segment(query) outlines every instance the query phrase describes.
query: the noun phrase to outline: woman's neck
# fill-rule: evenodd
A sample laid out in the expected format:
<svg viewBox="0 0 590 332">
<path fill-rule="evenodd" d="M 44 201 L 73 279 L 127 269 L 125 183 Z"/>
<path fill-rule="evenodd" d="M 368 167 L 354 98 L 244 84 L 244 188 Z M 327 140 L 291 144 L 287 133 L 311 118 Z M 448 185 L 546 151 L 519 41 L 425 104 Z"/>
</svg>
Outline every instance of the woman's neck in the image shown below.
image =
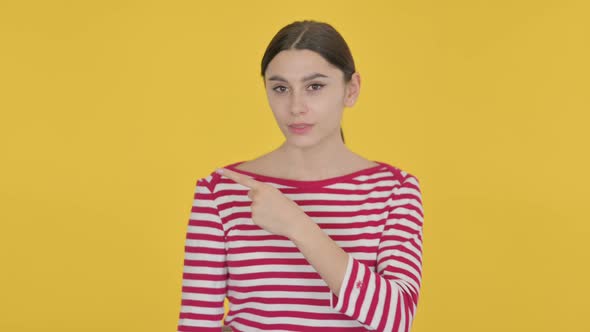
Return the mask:
<svg viewBox="0 0 590 332">
<path fill-rule="evenodd" d="M 341 174 L 346 173 L 357 163 L 362 163 L 364 159 L 351 151 L 342 142 L 338 136 L 339 141 L 303 148 L 289 144 L 285 141 L 280 147 L 275 150 L 274 157 L 274 164 L 280 167 L 284 176 L 293 179 L 297 179 L 310 181 L 328 178 Z"/>
</svg>

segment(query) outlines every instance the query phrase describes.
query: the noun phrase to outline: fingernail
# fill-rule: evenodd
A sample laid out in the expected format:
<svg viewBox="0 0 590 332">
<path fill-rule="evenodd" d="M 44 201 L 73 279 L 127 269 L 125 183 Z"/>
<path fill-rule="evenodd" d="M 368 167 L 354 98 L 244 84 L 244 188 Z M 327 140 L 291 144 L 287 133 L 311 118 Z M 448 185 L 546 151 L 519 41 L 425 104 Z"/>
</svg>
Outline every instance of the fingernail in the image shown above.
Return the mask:
<svg viewBox="0 0 590 332">
<path fill-rule="evenodd" d="M 216 168 L 216 173 L 221 174 L 223 174 L 223 169 L 222 168 L 218 168 L 217 170 Z"/>
</svg>

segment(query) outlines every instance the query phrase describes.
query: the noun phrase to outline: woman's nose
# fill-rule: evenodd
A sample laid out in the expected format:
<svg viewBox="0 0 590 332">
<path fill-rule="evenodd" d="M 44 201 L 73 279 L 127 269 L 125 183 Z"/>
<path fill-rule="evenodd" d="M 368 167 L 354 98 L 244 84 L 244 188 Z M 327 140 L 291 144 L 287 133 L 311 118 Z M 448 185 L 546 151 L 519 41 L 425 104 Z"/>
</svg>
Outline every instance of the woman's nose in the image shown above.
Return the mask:
<svg viewBox="0 0 590 332">
<path fill-rule="evenodd" d="M 295 93 L 294 92 L 291 96 L 291 105 L 290 110 L 293 115 L 297 114 L 298 113 L 304 113 L 307 111 L 307 107 L 304 99 L 302 95 Z"/>
</svg>

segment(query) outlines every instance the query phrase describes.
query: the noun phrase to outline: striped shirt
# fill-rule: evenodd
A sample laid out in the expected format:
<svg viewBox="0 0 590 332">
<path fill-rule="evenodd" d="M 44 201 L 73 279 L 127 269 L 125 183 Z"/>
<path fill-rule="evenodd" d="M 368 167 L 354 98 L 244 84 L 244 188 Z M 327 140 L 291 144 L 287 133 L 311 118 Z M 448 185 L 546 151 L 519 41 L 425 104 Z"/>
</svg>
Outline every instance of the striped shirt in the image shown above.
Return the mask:
<svg viewBox="0 0 590 332">
<path fill-rule="evenodd" d="M 247 196 L 248 188 L 214 172 L 196 182 L 194 197 L 186 234 L 180 311 L 177 331 L 221 331 L 222 322 L 237 331 L 409 331 L 415 314 L 421 285 L 423 208 L 420 186 L 416 177 L 387 163 L 375 161 L 378 165 L 341 176 L 315 181 L 302 181 L 262 175 L 234 168 L 243 161 L 225 167 L 275 187 L 292 200 L 334 241 L 348 254 L 348 263 L 339 294 L 334 294 L 317 272 L 289 238 L 269 233 L 252 222 L 250 209 L 251 199 Z M 224 320 L 224 301 L 227 297 L 229 304 L 229 310 Z"/>
</svg>

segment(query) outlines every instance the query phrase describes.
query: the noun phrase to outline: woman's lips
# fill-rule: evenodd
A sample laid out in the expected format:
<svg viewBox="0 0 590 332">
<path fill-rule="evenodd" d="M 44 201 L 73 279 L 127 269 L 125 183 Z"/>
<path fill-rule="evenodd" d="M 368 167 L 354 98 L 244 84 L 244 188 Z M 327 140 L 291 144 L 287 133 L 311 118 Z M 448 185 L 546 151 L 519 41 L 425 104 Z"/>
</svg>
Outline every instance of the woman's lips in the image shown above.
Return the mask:
<svg viewBox="0 0 590 332">
<path fill-rule="evenodd" d="M 307 134 L 312 128 L 313 126 L 313 124 L 300 124 L 298 125 L 290 125 L 288 126 L 291 133 L 299 135 Z"/>
</svg>

